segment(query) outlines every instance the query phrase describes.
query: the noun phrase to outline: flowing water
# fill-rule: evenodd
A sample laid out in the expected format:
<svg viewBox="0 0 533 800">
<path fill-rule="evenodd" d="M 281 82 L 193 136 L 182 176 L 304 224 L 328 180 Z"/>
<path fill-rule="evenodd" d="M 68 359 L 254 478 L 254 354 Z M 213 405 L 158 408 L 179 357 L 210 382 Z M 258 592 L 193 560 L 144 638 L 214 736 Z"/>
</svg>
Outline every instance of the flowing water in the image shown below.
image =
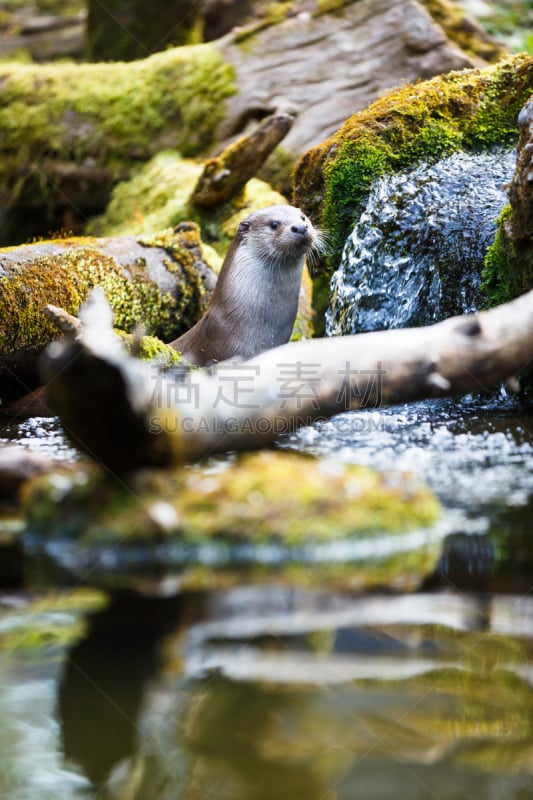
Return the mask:
<svg viewBox="0 0 533 800">
<path fill-rule="evenodd" d="M 327 320 L 327 335 L 339 335 L 367 331 L 430 324 L 444 317 L 473 310 L 478 306 L 481 296 L 481 269 L 486 248 L 493 241 L 496 228 L 495 221 L 507 201 L 504 186 L 512 176 L 515 160 L 515 153 L 496 151 L 492 153 L 473 154 L 457 153 L 433 165 L 421 165 L 409 172 L 387 176 L 375 181 L 365 209 L 346 243 L 341 263 L 332 280 L 332 295 Z"/>
<path fill-rule="evenodd" d="M 503 390 L 497 393 L 343 414 L 281 439 L 279 446 L 331 460 L 370 465 L 390 475 L 414 471 L 434 489 L 443 504 L 443 517 L 435 531 L 441 552 L 438 567 L 414 593 L 376 592 L 368 595 L 322 587 L 314 578 L 313 564 L 307 564 L 308 586 L 278 577 L 274 568 L 260 583 L 245 579 L 234 588 L 176 592 L 179 581 L 162 581 L 158 595 L 121 590 L 105 608 L 79 595 L 78 587 L 50 596 L 43 608 L 26 593 L 1 593 L 0 628 L 0 797 L 4 800 L 175 800 L 179 798 L 250 800 L 353 800 L 531 800 L 533 789 L 533 414 Z M 367 221 L 373 219 L 370 206 L 355 237 L 366 242 L 358 265 L 356 238 L 347 246 L 348 260 L 335 280 L 330 331 L 374 324 L 384 327 L 442 311 L 439 290 L 442 282 L 426 263 L 406 268 L 403 254 L 390 284 L 387 261 L 370 274 Z M 0 438 L 69 460 L 78 456 L 66 441 L 57 420 L 34 419 L 0 426 Z M 411 219 L 415 197 L 412 174 L 403 178 L 406 195 L 399 194 L 398 180 L 376 187 L 371 203 L 379 196 L 393 221 L 406 206 Z M 478 253 L 473 264 L 490 235 L 490 226 L 477 221 L 470 226 Z M 479 289 L 465 284 L 457 292 L 461 308 L 471 308 Z M 383 308 L 380 299 L 408 296 L 402 310 Z M 450 198 L 445 214 L 453 223 L 459 211 Z M 434 167 L 425 198 L 446 193 L 433 187 Z M 40 592 L 51 578 L 37 575 Z M 430 235 L 436 254 L 443 241 Z M 433 232 L 443 221 L 436 211 Z"/>
</svg>

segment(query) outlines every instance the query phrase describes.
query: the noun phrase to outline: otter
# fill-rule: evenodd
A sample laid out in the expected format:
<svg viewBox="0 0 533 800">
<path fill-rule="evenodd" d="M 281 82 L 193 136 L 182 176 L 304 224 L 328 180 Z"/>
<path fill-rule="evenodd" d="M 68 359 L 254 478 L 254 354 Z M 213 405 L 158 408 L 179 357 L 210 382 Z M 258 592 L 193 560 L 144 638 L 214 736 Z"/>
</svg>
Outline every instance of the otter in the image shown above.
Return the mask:
<svg viewBox="0 0 533 800">
<path fill-rule="evenodd" d="M 323 237 L 301 210 L 292 206 L 275 205 L 256 211 L 242 221 L 225 257 L 208 309 L 202 318 L 188 331 L 170 344 L 183 354 L 185 360 L 191 364 L 205 366 L 233 358 L 248 359 L 263 351 L 286 343 L 291 335 L 297 311 L 300 285 L 306 255 L 311 258 L 323 251 Z"/>
</svg>

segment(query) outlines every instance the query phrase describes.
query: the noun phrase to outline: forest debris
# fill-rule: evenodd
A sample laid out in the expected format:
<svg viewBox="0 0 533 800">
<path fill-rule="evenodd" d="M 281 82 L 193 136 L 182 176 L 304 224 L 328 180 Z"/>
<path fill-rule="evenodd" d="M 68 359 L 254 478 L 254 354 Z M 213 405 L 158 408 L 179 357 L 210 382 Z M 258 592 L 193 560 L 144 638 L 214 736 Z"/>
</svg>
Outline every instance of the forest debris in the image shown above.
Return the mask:
<svg viewBox="0 0 533 800">
<path fill-rule="evenodd" d="M 251 132 L 230 145 L 218 156 L 207 161 L 203 171 L 191 195 L 190 202 L 197 207 L 210 208 L 230 201 L 242 191 L 246 183 L 256 174 L 270 154 L 292 127 L 294 118 L 291 114 L 279 113 L 268 116 Z"/>
</svg>

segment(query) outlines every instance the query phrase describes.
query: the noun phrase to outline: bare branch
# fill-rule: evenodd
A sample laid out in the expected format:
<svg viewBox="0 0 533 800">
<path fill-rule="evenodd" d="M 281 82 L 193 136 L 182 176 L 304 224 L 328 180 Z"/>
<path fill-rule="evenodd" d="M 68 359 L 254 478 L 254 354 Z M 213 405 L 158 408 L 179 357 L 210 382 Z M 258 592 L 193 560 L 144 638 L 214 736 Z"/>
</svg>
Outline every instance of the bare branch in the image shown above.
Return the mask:
<svg viewBox="0 0 533 800">
<path fill-rule="evenodd" d="M 296 342 L 271 350 L 245 362 L 218 363 L 210 374 L 201 370 L 178 374 L 163 373 L 121 353 L 108 321 L 106 330 L 100 317 L 107 311 L 105 298 L 91 296 L 92 312 L 86 313 L 80 339 L 51 346 L 46 367 L 51 405 L 59 413 L 69 434 L 88 452 L 116 470 L 145 464 L 165 464 L 197 460 L 207 455 L 230 450 L 249 450 L 268 446 L 280 433 L 347 410 L 483 390 L 513 378 L 533 362 L 533 291 L 511 302 L 480 314 L 452 318 L 432 326 Z"/>
</svg>

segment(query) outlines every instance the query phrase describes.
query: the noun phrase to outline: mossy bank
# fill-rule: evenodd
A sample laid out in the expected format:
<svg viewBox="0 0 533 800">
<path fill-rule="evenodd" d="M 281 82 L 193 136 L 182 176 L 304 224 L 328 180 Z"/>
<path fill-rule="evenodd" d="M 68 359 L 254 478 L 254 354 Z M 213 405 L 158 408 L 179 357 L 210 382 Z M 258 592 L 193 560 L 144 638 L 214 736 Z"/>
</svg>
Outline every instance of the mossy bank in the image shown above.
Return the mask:
<svg viewBox="0 0 533 800">
<path fill-rule="evenodd" d="M 22 217 L 31 209 L 39 209 L 42 235 L 47 233 L 46 220 L 56 225 L 61 208 L 74 218 L 79 210 L 87 215 L 103 208 L 113 185 L 162 149 L 171 147 L 181 154 L 191 156 L 206 150 L 214 141 L 217 128 L 225 114 L 225 100 L 235 92 L 234 71 L 215 47 L 207 44 L 172 49 L 135 62 L 125 63 L 28 65 L 11 63 L 0 64 L 0 195 L 6 208 L 17 210 Z M 1 241 L 11 243 L 24 240 L 16 237 L 15 221 L 6 219 Z"/>
</svg>

